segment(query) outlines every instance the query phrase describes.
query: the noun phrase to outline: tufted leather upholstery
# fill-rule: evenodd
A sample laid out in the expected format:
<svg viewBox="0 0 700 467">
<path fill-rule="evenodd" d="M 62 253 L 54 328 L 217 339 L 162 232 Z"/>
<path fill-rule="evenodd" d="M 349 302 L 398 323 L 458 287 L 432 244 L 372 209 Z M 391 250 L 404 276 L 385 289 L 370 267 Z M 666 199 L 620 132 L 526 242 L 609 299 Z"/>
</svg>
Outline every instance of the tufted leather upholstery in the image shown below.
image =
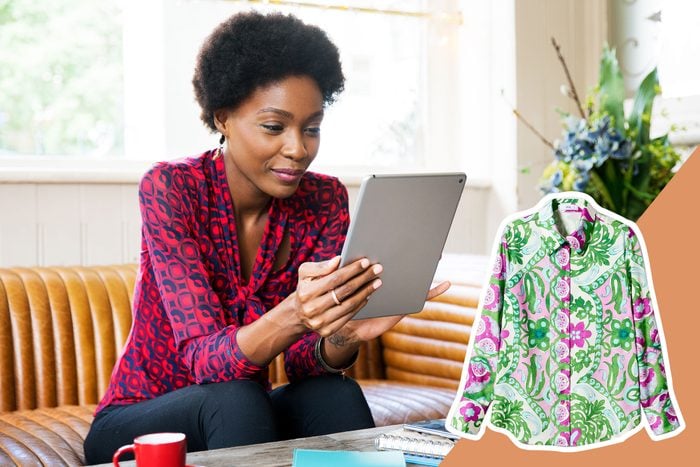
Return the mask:
<svg viewBox="0 0 700 467">
<path fill-rule="evenodd" d="M 128 334 L 131 322 L 131 303 L 138 266 L 129 264 L 105 267 L 73 267 L 0 269 L 0 465 L 79 465 L 84 461 L 82 443 L 88 431 L 95 405 L 106 389 L 113 365 Z M 349 372 L 363 387 L 377 425 L 385 425 L 415 420 L 446 416 L 460 377 L 466 345 L 478 300 L 478 287 L 466 285 L 454 285 L 447 294 L 427 303 L 422 313 L 407 317 L 381 338 L 364 345 L 357 363 Z M 271 365 L 271 378 L 275 384 L 286 382 L 281 355 Z"/>
</svg>

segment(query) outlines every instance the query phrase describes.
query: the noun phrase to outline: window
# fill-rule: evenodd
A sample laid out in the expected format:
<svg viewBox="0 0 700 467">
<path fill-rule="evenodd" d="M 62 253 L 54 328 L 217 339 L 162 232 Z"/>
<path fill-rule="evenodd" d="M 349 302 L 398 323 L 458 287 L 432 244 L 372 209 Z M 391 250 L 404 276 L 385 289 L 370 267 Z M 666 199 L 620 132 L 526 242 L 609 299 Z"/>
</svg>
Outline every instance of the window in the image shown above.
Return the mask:
<svg viewBox="0 0 700 467">
<path fill-rule="evenodd" d="M 412 16 L 411 12 L 428 12 L 432 2 L 414 0 L 398 2 L 380 1 L 351 2 L 349 11 L 331 8 L 300 6 L 294 1 L 276 3 L 211 1 L 188 2 L 166 1 L 162 16 L 164 63 L 162 69 L 153 69 L 154 74 L 163 74 L 166 81 L 164 106 L 154 101 L 148 108 L 166 108 L 163 128 L 131 137 L 127 130 L 127 154 L 136 154 L 139 148 L 153 146 L 154 136 L 162 138 L 162 150 L 169 158 L 198 153 L 217 144 L 218 137 L 208 133 L 199 120 L 199 112 L 193 99 L 190 81 L 197 51 L 207 34 L 225 18 L 239 11 L 254 9 L 264 12 L 279 11 L 296 15 L 306 22 L 322 27 L 339 48 L 347 80 L 345 93 L 327 111 L 322 130 L 322 143 L 316 166 L 349 169 L 393 167 L 420 167 L 425 165 L 425 148 L 431 144 L 433 129 L 444 122 L 430 117 L 436 113 L 434 101 L 427 98 L 428 94 L 446 94 L 450 92 L 427 68 L 436 66 L 434 57 L 441 57 L 445 63 L 456 63 L 456 57 L 437 52 L 447 46 L 439 40 L 458 28 L 457 13 L 445 19 Z M 143 40 L 136 40 L 134 49 L 127 48 L 127 77 L 129 60 L 139 53 L 155 54 L 142 49 Z M 127 114 L 128 121 L 135 122 L 145 114 L 143 109 L 133 108 L 133 119 Z M 141 35 L 150 37 L 153 24 L 144 23 Z M 391 14 L 378 11 L 398 4 L 402 8 Z M 318 1 L 319 5 L 340 6 L 337 1 Z M 137 68 L 143 70 L 144 60 L 138 60 Z M 448 98 L 436 101 L 449 103 Z M 142 9 L 140 5 L 127 8 Z M 365 7 L 370 11 L 361 11 L 360 7 Z M 127 101 L 130 94 L 127 85 Z"/>
<path fill-rule="evenodd" d="M 251 10 L 288 12 L 324 29 L 339 48 L 347 80 L 345 93 L 328 110 L 324 120 L 322 144 L 316 167 L 356 171 L 426 168 L 460 168 L 461 124 L 457 94 L 459 63 L 460 0 L 349 1 L 345 11 L 338 1 L 294 2 L 276 2 L 208 0 L 165 0 L 154 2 L 61 0 L 39 5 L 18 0 L 0 0 L 0 23 L 4 29 L 0 43 L 0 86 L 5 91 L 0 98 L 0 156 L 54 156 L 148 162 L 197 154 L 217 144 L 218 137 L 209 133 L 201 122 L 190 82 L 197 52 L 206 35 L 225 18 L 239 11 Z"/>
<path fill-rule="evenodd" d="M 121 12 L 117 0 L 54 0 L 50 2 L 35 2 L 16 0 L 0 0 L 0 123 L 0 155 L 10 156 L 45 155 L 76 155 L 89 158 L 122 155 L 124 146 Z"/>
<path fill-rule="evenodd" d="M 678 129 L 671 132 L 671 140 L 680 145 L 700 145 L 700 62 L 696 59 L 700 54 L 700 41 L 695 33 L 697 19 L 700 15 L 700 3 L 693 0 L 665 0 L 662 5 L 661 15 L 660 48 L 658 65 L 663 98 L 658 110 L 669 117 L 668 125 L 673 125 Z"/>
<path fill-rule="evenodd" d="M 666 0 L 662 2 L 611 2 L 611 40 L 617 47 L 621 66 L 630 98 L 643 78 L 653 67 L 657 66 L 662 93 L 655 103 L 652 134 L 663 134 L 671 130 L 670 140 L 678 145 L 694 145 L 700 143 L 700 63 L 695 59 L 700 53 L 700 42 L 693 33 L 700 13 L 700 4 L 694 0 Z"/>
<path fill-rule="evenodd" d="M 665 0 L 661 6 L 660 25 L 660 38 L 661 44 L 658 63 L 660 78 L 663 88 L 663 95 L 667 98 L 679 98 L 691 96 L 700 96 L 700 62 L 696 59 L 700 54 L 700 41 L 693 32 L 697 27 L 697 21 L 700 16 L 700 3 L 694 0 Z"/>
</svg>

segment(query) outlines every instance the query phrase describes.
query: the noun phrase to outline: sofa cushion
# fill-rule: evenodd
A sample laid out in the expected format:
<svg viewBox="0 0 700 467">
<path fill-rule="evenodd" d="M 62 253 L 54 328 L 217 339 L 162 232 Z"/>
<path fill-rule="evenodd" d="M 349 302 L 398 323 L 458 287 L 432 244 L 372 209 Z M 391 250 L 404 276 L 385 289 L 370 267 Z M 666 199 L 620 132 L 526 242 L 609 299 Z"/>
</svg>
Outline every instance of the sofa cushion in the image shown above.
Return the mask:
<svg viewBox="0 0 700 467">
<path fill-rule="evenodd" d="M 86 406 L 68 406 L 0 413 L 0 465 L 39 466 L 71 466 L 84 464 L 83 441 L 89 429 L 95 405 Z"/>
<path fill-rule="evenodd" d="M 425 386 L 386 380 L 360 380 L 359 382 L 366 397 L 376 426 L 384 426 L 405 423 L 428 419 L 444 418 L 447 414 L 455 395 L 455 390 Z"/>
</svg>

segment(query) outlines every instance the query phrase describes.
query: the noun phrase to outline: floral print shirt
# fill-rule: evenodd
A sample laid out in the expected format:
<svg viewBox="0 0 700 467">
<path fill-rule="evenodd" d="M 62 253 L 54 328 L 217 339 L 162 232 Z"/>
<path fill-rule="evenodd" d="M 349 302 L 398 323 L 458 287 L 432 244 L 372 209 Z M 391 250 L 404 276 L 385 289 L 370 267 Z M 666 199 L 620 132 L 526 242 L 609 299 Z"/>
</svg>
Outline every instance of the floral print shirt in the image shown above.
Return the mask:
<svg viewBox="0 0 700 467">
<path fill-rule="evenodd" d="M 516 443 L 554 448 L 583 448 L 610 440 L 620 441 L 633 433 L 640 424 L 643 412 L 654 437 L 680 429 L 681 424 L 666 374 L 662 336 L 655 314 L 651 280 L 645 261 L 645 253 L 636 225 L 597 206 L 591 197 L 578 193 L 562 193 L 546 197 L 537 210 L 506 223 L 499 243 L 492 275 L 481 300 L 480 313 L 466 360 L 459 391 L 447 420 L 448 429 L 465 437 L 482 434 L 486 411 L 491 407 L 490 423 L 496 430 L 507 432 Z"/>
<path fill-rule="evenodd" d="M 302 262 L 326 260 L 340 254 L 349 223 L 347 190 L 336 178 L 308 172 L 304 175 L 296 192 L 289 198 L 271 200 L 267 225 L 248 281 L 242 276 L 232 198 L 227 180 L 223 157 L 214 157 L 217 151 L 209 151 L 199 156 L 155 164 L 144 176 L 139 187 L 139 198 L 142 217 L 142 247 L 140 268 L 134 293 L 133 324 L 122 355 L 116 362 L 106 393 L 97 408 L 96 413 L 109 405 L 124 405 L 150 399 L 186 386 L 234 380 L 253 380 L 270 389 L 268 368 L 250 361 L 238 346 L 236 336 L 238 329 L 255 321 L 296 289 L 298 268 Z M 290 381 L 327 372 L 315 356 L 314 347 L 320 336 L 314 332 L 309 332 L 285 350 L 285 370 Z M 290 239 L 290 258 L 279 268 L 274 267 L 276 254 L 287 231 Z"/>
</svg>

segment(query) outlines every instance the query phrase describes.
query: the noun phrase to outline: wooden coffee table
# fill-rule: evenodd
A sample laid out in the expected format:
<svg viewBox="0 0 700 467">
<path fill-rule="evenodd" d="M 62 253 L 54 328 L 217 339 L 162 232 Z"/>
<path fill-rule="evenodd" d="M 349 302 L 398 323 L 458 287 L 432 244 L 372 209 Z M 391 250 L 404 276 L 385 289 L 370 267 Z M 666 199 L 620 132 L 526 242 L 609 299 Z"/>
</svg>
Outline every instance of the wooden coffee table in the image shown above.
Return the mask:
<svg viewBox="0 0 700 467">
<path fill-rule="evenodd" d="M 398 428 L 402 425 L 388 426 L 298 439 L 207 451 L 196 452 L 187 454 L 187 465 L 196 465 L 210 467 L 258 466 L 265 467 L 287 467 L 292 465 L 293 450 L 296 448 L 307 449 L 365 451 L 374 451 L 374 439 L 381 434 Z M 132 462 L 120 462 L 120 465 L 132 467 L 136 464 Z M 106 467 L 112 464 L 101 464 Z"/>
</svg>

